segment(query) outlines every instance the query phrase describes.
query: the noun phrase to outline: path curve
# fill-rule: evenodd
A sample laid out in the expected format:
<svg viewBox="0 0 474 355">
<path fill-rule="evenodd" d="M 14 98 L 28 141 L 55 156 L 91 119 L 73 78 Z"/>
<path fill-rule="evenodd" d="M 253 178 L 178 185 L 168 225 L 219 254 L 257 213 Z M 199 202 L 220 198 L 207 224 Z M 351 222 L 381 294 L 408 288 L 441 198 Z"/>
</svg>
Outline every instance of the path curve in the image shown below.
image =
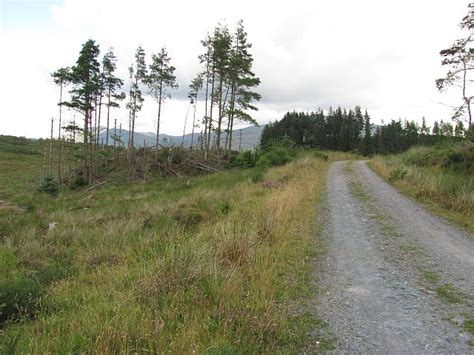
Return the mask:
<svg viewBox="0 0 474 355">
<path fill-rule="evenodd" d="M 404 196 L 373 173 L 364 161 L 332 163 L 328 173 L 328 219 L 324 234 L 328 249 L 318 271 L 321 291 L 316 313 L 327 322 L 330 334 L 335 338 L 335 352 L 366 353 L 445 353 L 470 354 L 474 352 L 474 348 L 468 344 L 471 339 L 470 334 L 463 330 L 463 322 L 474 317 L 474 240 L 472 236 L 453 227 Z"/>
</svg>

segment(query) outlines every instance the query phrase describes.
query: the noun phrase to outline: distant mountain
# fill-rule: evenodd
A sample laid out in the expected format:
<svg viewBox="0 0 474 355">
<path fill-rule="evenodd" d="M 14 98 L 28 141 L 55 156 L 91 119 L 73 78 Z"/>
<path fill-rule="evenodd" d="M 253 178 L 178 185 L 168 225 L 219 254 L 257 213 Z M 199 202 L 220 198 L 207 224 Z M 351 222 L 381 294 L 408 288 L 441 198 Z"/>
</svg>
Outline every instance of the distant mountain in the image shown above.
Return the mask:
<svg viewBox="0 0 474 355">
<path fill-rule="evenodd" d="M 259 126 L 251 126 L 241 129 L 233 130 L 232 150 L 238 150 L 250 150 L 254 149 L 259 145 L 261 133 L 265 125 Z M 179 146 L 190 147 L 192 141 L 194 146 L 199 146 L 201 139 L 199 133 L 194 133 L 194 139 L 192 134 L 187 134 L 184 136 L 175 136 L 164 134 L 160 134 L 160 145 L 167 146 Z M 156 142 L 156 133 L 148 132 L 135 132 L 134 138 L 135 146 L 140 147 L 145 145 L 148 147 L 154 146 Z M 125 130 L 122 130 L 121 135 L 121 139 L 124 144 L 127 145 L 129 138 L 129 131 Z M 106 138 L 106 130 L 102 128 L 99 137 L 99 141 L 105 144 Z M 109 130 L 109 145 L 113 145 L 113 129 Z M 224 132 L 221 137 L 221 145 L 224 145 L 226 137 Z M 215 138 L 215 134 L 211 134 L 211 142 L 214 142 Z"/>
</svg>

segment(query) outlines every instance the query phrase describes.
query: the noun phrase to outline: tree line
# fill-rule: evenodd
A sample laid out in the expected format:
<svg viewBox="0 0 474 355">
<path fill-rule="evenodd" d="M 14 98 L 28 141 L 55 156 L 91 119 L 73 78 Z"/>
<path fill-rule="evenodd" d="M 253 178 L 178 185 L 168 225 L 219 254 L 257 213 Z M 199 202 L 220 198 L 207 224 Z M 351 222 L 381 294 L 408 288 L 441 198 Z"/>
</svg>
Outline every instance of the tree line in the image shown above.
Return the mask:
<svg viewBox="0 0 474 355">
<path fill-rule="evenodd" d="M 66 161 L 68 156 L 79 161 L 80 169 L 75 169 L 86 182 L 91 182 L 104 161 L 125 156 L 130 167 L 136 164 L 137 144 L 134 139 L 136 123 L 145 100 L 145 95 L 149 95 L 156 101 L 157 107 L 156 115 L 153 119 L 156 125 L 156 142 L 154 147 L 147 147 L 155 151 L 154 162 L 158 166 L 160 143 L 160 129 L 162 118 L 162 108 L 167 99 L 171 98 L 171 91 L 178 88 L 175 69 L 165 46 L 157 53 L 151 55 L 151 61 L 147 63 L 146 53 L 142 45 L 137 47 L 133 64 L 129 65 L 128 92 L 123 91 L 125 80 L 116 76 L 117 58 L 112 47 L 100 58 L 100 46 L 91 38 L 83 44 L 75 65 L 60 68 L 51 75 L 59 90 L 57 136 L 51 135 L 51 139 L 58 138 L 58 180 L 65 180 Z M 201 68 L 189 85 L 189 105 L 193 110 L 192 128 L 193 140 L 196 128 L 201 130 L 199 142 L 192 142 L 191 149 L 199 149 L 206 159 L 210 151 L 220 154 L 230 151 L 232 146 L 232 132 L 235 122 L 240 121 L 256 124 L 250 113 L 258 109 L 253 103 L 261 99 L 260 95 L 254 90 L 260 85 L 260 80 L 253 71 L 253 59 L 243 22 L 239 20 L 234 32 L 229 31 L 228 25 L 220 24 L 202 40 L 203 53 L 198 56 Z M 128 114 L 128 142 L 122 142 L 122 122 L 117 128 L 117 113 L 123 101 Z M 63 117 L 64 107 L 75 112 L 74 119 L 66 122 Z M 204 106 L 204 117 L 196 117 L 198 101 Z M 105 141 L 99 141 L 102 128 L 105 128 Z M 116 150 L 126 152 L 121 156 Z M 187 116 L 183 132 L 186 132 Z M 110 151 L 113 146 L 114 152 Z"/>
<path fill-rule="evenodd" d="M 296 147 L 358 152 L 364 155 L 369 155 L 377 153 L 385 154 L 398 153 L 418 144 L 432 144 L 448 138 L 459 139 L 465 138 L 469 134 L 461 121 L 454 125 L 449 122 L 435 121 L 433 127 L 428 127 L 424 117 L 420 126 L 416 121 L 392 121 L 387 125 L 375 125 L 371 123 L 371 118 L 367 111 L 363 112 L 358 105 L 353 109 L 347 110 L 340 107 L 334 110 L 330 108 L 326 114 L 322 109 L 315 112 L 287 112 L 280 121 L 271 122 L 263 128 L 261 139 L 261 147 L 264 148 L 274 141 L 289 139 L 294 143 Z"/>
</svg>

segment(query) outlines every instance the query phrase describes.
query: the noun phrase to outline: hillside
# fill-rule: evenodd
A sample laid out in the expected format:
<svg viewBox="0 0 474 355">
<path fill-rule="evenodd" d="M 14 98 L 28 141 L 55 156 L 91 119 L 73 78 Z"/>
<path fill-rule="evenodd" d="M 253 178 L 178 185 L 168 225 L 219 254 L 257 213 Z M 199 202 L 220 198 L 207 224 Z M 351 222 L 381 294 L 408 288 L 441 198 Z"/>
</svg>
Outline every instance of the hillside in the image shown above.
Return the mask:
<svg viewBox="0 0 474 355">
<path fill-rule="evenodd" d="M 232 150 L 252 150 L 259 145 L 261 133 L 265 125 L 261 125 L 259 126 L 252 126 L 246 127 L 241 130 L 234 130 L 233 135 Z M 176 136 L 164 134 L 160 134 L 160 143 L 164 146 L 179 146 L 190 147 L 192 140 L 194 145 L 197 146 L 200 141 L 200 133 L 195 133 L 193 139 L 192 134 L 186 134 L 183 141 L 183 136 Z M 156 133 L 150 132 L 135 132 L 135 146 L 143 146 L 145 142 L 148 147 L 154 146 L 156 142 Z M 127 144 L 129 137 L 129 131 L 125 130 L 122 130 L 121 138 L 124 143 Z M 99 140 L 101 142 L 105 142 L 106 138 L 106 130 L 102 128 Z M 109 145 L 113 144 L 113 130 L 109 130 Z M 224 133 L 220 141 L 224 144 L 226 137 Z M 211 134 L 211 141 L 215 140 L 215 134 Z M 242 133 L 241 140 L 240 137 L 241 132 Z"/>
</svg>

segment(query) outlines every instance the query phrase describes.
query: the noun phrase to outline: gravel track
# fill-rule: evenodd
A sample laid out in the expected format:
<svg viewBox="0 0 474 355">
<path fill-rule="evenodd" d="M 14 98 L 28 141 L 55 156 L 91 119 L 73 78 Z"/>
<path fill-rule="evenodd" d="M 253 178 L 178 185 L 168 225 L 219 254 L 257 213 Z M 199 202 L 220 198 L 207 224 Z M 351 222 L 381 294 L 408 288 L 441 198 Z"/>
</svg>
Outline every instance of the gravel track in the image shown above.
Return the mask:
<svg viewBox="0 0 474 355">
<path fill-rule="evenodd" d="M 351 162 L 336 162 L 330 168 L 328 174 L 328 213 L 324 235 L 327 251 L 316 276 L 319 280 L 320 293 L 316 312 L 329 326 L 320 336 L 331 336 L 335 338 L 335 352 L 399 354 L 440 353 L 473 354 L 474 348 L 468 344 L 471 338 L 470 334 L 464 331 L 463 321 L 474 318 L 474 240 L 472 236 L 459 230 L 427 212 L 418 204 L 405 197 L 373 173 L 363 161 Z"/>
</svg>

